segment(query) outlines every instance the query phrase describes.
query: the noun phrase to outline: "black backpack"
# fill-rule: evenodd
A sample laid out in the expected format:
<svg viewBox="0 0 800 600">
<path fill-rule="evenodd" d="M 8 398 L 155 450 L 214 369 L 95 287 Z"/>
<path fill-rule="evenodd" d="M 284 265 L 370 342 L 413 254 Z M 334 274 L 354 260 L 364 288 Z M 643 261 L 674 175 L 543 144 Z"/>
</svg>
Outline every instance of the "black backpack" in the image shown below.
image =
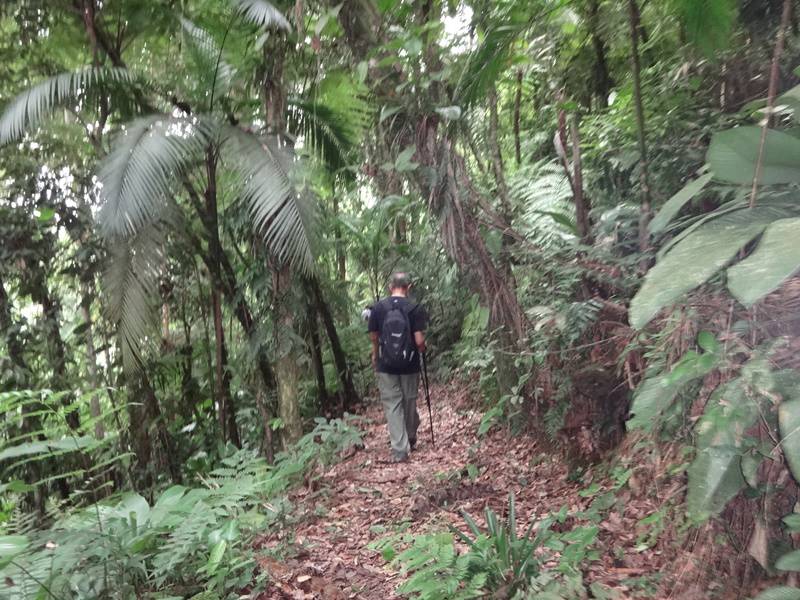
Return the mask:
<svg viewBox="0 0 800 600">
<path fill-rule="evenodd" d="M 388 309 L 382 325 L 379 339 L 380 349 L 380 356 L 383 366 L 391 370 L 403 370 L 414 361 L 417 350 L 411 329 L 409 315 L 417 306 L 393 298 L 389 300 Z"/>
</svg>

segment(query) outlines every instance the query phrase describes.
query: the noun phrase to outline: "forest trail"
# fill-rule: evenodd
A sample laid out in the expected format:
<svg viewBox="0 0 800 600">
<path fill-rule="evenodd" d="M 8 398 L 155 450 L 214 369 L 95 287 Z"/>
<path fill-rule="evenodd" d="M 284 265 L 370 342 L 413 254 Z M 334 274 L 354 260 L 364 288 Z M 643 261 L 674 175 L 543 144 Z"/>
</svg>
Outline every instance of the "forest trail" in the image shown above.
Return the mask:
<svg viewBox="0 0 800 600">
<path fill-rule="evenodd" d="M 424 399 L 420 397 L 420 444 L 408 463 L 390 464 L 386 426 L 378 401 L 370 400 L 363 425 L 365 448 L 356 451 L 291 495 L 299 524 L 288 529 L 295 538 L 289 541 L 285 532 L 266 535 L 258 541 L 259 564 L 272 580 L 269 591 L 258 599 L 302 599 L 341 600 L 349 598 L 401 598 L 394 592 L 403 579 L 370 544 L 403 530 L 413 535 L 445 530 L 450 523 L 466 530 L 461 513 L 466 510 L 482 526 L 484 509 L 489 505 L 498 515 L 506 516 L 510 490 L 515 494 L 520 534 L 532 519 L 539 520 L 567 505 L 570 515 L 587 512 L 605 489 L 598 476 L 589 491 L 584 483 L 569 481 L 567 465 L 554 454 L 540 451 L 530 436 L 512 436 L 508 431 L 496 428 L 480 439 L 476 434 L 482 415 L 469 393 L 451 386 L 435 386 L 432 395 L 436 447 L 431 446 L 430 427 Z M 634 589 L 646 584 L 652 591 L 664 559 L 651 549 L 633 548 L 640 544 L 638 521 L 659 508 L 649 500 L 630 498 L 629 491 L 623 515 L 612 512 L 598 524 L 598 560 L 585 563 L 584 582 L 600 582 L 618 598 L 637 597 Z M 296 554 L 279 561 L 269 551 L 285 548 L 288 540 Z M 584 524 L 582 519 L 569 517 L 565 526 Z"/>
</svg>

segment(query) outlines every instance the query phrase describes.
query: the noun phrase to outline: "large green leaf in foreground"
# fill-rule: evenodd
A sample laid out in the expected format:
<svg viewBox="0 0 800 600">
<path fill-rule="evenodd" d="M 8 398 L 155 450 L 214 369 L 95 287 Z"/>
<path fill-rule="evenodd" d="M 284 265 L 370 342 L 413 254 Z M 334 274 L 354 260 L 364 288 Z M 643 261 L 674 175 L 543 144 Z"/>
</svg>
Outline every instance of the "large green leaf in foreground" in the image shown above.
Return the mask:
<svg viewBox="0 0 800 600">
<path fill-rule="evenodd" d="M 718 133 L 713 136 L 707 157 L 708 162 L 717 179 L 738 184 L 751 184 L 754 178 L 762 131 L 760 127 L 749 126 L 736 128 Z M 759 183 L 763 185 L 800 182 L 800 139 L 779 131 L 769 130 L 766 140 Z"/>
<path fill-rule="evenodd" d="M 677 301 L 685 294 L 706 281 L 729 262 L 741 248 L 761 233 L 770 222 L 791 215 L 791 209 L 782 206 L 765 204 L 751 209 L 744 208 L 723 215 L 706 223 L 676 244 L 649 272 L 642 287 L 630 303 L 630 323 L 636 328 L 642 328 L 663 308 Z"/>
<path fill-rule="evenodd" d="M 728 288 L 738 301 L 748 307 L 779 287 L 788 278 L 800 269 L 800 218 L 780 219 L 769 226 L 755 251 L 745 259 L 728 269 Z"/>
</svg>

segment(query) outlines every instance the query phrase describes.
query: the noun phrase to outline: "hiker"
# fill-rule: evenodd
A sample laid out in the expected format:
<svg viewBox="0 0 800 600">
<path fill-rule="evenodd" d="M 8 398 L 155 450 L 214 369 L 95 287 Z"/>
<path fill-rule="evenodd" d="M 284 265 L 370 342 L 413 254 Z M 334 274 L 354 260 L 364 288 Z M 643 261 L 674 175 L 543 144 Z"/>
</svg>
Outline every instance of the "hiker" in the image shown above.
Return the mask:
<svg viewBox="0 0 800 600">
<path fill-rule="evenodd" d="M 422 306 L 414 303 L 407 297 L 412 284 L 407 273 L 399 272 L 392 275 L 389 286 L 389 296 L 373 305 L 368 324 L 368 329 L 372 342 L 372 364 L 376 371 L 379 390 L 387 422 L 392 450 L 392 462 L 407 461 L 410 451 L 415 448 L 420 420 L 416 405 L 420 367 L 420 356 L 425 350 L 425 332 L 427 321 L 427 314 Z"/>
</svg>

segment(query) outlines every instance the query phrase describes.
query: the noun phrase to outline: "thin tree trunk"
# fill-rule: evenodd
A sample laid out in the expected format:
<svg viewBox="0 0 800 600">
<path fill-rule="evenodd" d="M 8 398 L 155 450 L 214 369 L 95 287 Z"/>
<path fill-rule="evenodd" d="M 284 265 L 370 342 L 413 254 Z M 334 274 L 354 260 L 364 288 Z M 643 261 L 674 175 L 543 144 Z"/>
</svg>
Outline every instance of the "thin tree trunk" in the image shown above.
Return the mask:
<svg viewBox="0 0 800 600">
<path fill-rule="evenodd" d="M 217 401 L 220 429 L 224 441 L 229 441 L 241 448 L 233 399 L 230 389 L 230 375 L 227 364 L 227 353 L 222 318 L 221 301 L 222 291 L 219 283 L 221 279 L 221 256 L 222 252 L 219 234 L 216 173 L 217 159 L 214 149 L 208 148 L 206 156 L 207 184 L 205 192 L 206 202 L 205 213 L 208 221 L 209 243 L 209 262 L 212 266 L 216 276 L 212 278 L 212 314 L 214 323 L 216 360 L 215 365 L 215 393 Z"/>
<path fill-rule="evenodd" d="M 580 146 L 580 140 L 578 120 L 578 116 L 575 114 L 571 120 L 571 138 L 573 153 L 573 195 L 576 213 L 576 222 L 579 235 L 582 243 L 586 245 L 591 245 L 592 241 L 591 227 L 589 217 L 589 206 L 584 192 L 582 174 L 582 160 Z"/>
<path fill-rule="evenodd" d="M 334 243 L 335 247 L 336 261 L 338 273 L 338 277 L 340 281 L 345 281 L 346 277 L 346 259 L 343 246 L 343 240 L 341 228 L 339 221 L 339 201 L 334 177 L 332 182 L 333 198 L 333 213 L 336 220 L 334 233 L 335 239 Z"/>
<path fill-rule="evenodd" d="M 345 411 L 351 409 L 359 400 L 353 381 L 351 371 L 347 362 L 347 358 L 340 341 L 333 317 L 325 300 L 318 281 L 310 279 L 308 283 L 317 312 L 321 318 L 329 340 L 336 370 L 343 390 L 343 407 Z"/>
<path fill-rule="evenodd" d="M 83 296 L 81 304 L 81 312 L 85 325 L 86 361 L 89 382 L 92 389 L 90 400 L 90 413 L 94 422 L 95 437 L 102 440 L 105 436 L 104 426 L 101 418 L 102 414 L 99 395 L 97 390 L 101 387 L 98 373 L 93 326 L 91 315 L 91 305 L 94 295 L 90 283 L 84 282 L 83 287 Z"/>
<path fill-rule="evenodd" d="M 783 52 L 786 32 L 789 26 L 792 13 L 792 0 L 784 0 L 781 22 L 777 33 L 775 46 L 771 65 L 767 101 L 766 116 L 762 128 L 756 167 L 753 179 L 749 203 L 750 208 L 754 207 L 757 199 L 759 182 L 762 175 L 764 154 L 768 132 L 773 116 L 773 111 L 777 94 L 780 71 L 780 60 Z"/>
<path fill-rule="evenodd" d="M 604 41 L 600 34 L 600 17 L 599 12 L 600 4 L 600 0 L 590 0 L 589 7 L 588 26 L 595 55 L 594 81 L 595 93 L 597 97 L 601 100 L 601 107 L 608 107 L 608 99 L 611 88 L 613 84 L 609 71 L 606 54 L 606 46 Z"/>
<path fill-rule="evenodd" d="M 41 305 L 45 334 L 48 340 L 48 346 L 53 374 L 52 386 L 55 391 L 63 391 L 68 390 L 66 367 L 67 362 L 65 345 L 60 330 L 61 309 L 58 300 L 50 293 L 45 273 L 42 268 L 34 267 L 33 271 L 28 273 L 32 279 L 30 291 L 33 300 Z M 70 429 L 77 431 L 80 427 L 80 417 L 77 408 L 72 406 L 73 394 L 69 393 L 64 396 L 62 403 L 66 410 L 65 419 Z"/>
<path fill-rule="evenodd" d="M 522 69 L 518 69 L 516 75 L 516 85 L 517 83 L 514 102 L 513 125 L 515 148 L 515 156 L 517 168 L 521 165 L 521 149 L 520 126 L 521 103 L 523 87 L 523 73 Z"/>
<path fill-rule="evenodd" d="M 645 119 L 643 106 L 641 80 L 641 65 L 639 51 L 640 21 L 638 5 L 635 0 L 628 0 L 629 10 L 632 59 L 632 68 L 634 88 L 634 102 L 636 117 L 640 158 L 639 164 L 641 193 L 639 227 L 639 251 L 644 252 L 650 249 L 649 224 L 652 214 L 650 186 L 648 172 L 648 159 L 646 137 Z"/>
<path fill-rule="evenodd" d="M 328 405 L 329 400 L 327 390 L 322 351 L 320 340 L 317 313 L 309 305 L 308 310 L 308 332 L 312 366 L 317 384 L 317 392 L 318 404 L 320 411 L 324 411 L 329 408 Z"/>
<path fill-rule="evenodd" d="M 507 183 L 505 179 L 503 159 L 498 137 L 499 128 L 498 103 L 497 92 L 496 87 L 492 86 L 488 94 L 489 112 L 489 126 L 487 134 L 487 140 L 494 177 L 502 209 L 501 213 L 505 221 L 510 223 L 512 214 L 512 210 L 510 200 Z"/>
</svg>

